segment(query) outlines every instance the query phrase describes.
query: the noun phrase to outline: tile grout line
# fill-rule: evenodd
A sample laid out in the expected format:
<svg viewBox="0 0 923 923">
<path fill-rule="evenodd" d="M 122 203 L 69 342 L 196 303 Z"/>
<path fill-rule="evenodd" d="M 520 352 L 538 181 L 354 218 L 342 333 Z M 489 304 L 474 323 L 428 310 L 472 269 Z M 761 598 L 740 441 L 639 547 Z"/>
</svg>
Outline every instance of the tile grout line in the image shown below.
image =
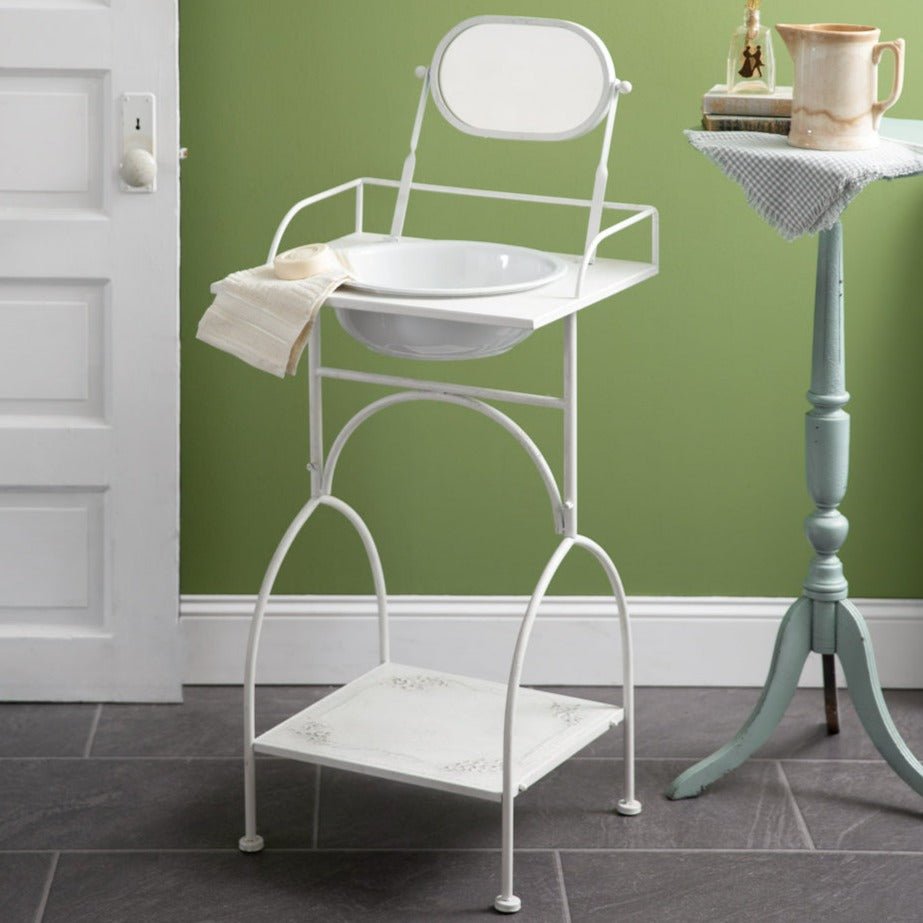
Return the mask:
<svg viewBox="0 0 923 923">
<path fill-rule="evenodd" d="M 559 850 L 555 849 L 553 853 L 558 883 L 562 898 L 563 919 L 563 923 L 572 923 L 566 886 L 565 883 L 562 863 Z"/>
<path fill-rule="evenodd" d="M 40 756 L 0 756 L 0 762 L 37 760 L 50 761 L 86 760 L 105 761 L 214 761 L 240 761 L 239 755 L 210 755 L 192 754 L 186 755 L 178 753 L 170 755 L 154 754 L 144 755 L 118 754 L 71 756 L 54 755 Z M 751 757 L 747 762 L 759 764 L 780 762 L 780 760 L 793 763 L 830 763 L 876 765 L 887 765 L 883 759 L 841 758 L 801 758 L 784 756 L 772 758 Z M 652 763 L 675 762 L 685 763 L 701 760 L 702 756 L 668 757 L 652 757 L 636 756 L 636 762 L 648 762 Z M 573 756 L 566 762 L 623 762 L 622 756 Z M 264 761 L 286 758 L 261 754 L 257 754 L 257 760 Z M 92 747 L 94 740 L 90 739 L 85 749 Z M 94 739 L 96 724 L 92 729 Z"/>
<path fill-rule="evenodd" d="M 239 762 L 241 758 L 237 755 L 184 755 L 180 754 L 168 755 L 129 755 L 66 756 L 57 755 L 35 756 L 0 756 L 0 762 L 55 761 L 65 761 L 127 762 L 132 761 L 167 762 L 171 761 L 176 762 L 204 761 L 217 762 Z M 261 763 L 284 758 L 257 754 L 257 760 Z M 91 740 L 88 745 L 92 744 Z"/>
<path fill-rule="evenodd" d="M 781 760 L 798 763 L 838 763 L 861 764 L 885 764 L 884 758 L 879 758 L 799 757 L 780 756 L 778 757 L 749 757 L 746 762 L 761 764 L 777 762 Z M 636 754 L 636 762 L 691 762 L 700 761 L 706 757 L 700 756 L 647 756 Z M 571 757 L 569 761 L 622 761 L 623 757 L 619 755 L 578 756 Z"/>
<path fill-rule="evenodd" d="M 84 759 L 89 758 L 95 738 L 100 719 L 103 706 L 101 702 L 96 707 L 83 754 Z"/>
<path fill-rule="evenodd" d="M 875 856 L 888 857 L 897 856 L 920 857 L 923 851 L 868 849 L 864 850 L 823 848 L 817 849 L 800 848 L 746 847 L 729 848 L 723 847 L 708 848 L 702 847 L 561 847 L 560 851 L 566 853 L 591 854 L 612 853 L 627 854 L 631 853 L 652 854 L 770 855 L 788 855 L 807 856 L 811 855 L 846 856 Z M 545 852 L 548 848 L 517 848 L 516 852 Z"/>
<path fill-rule="evenodd" d="M 58 863 L 60 852 L 56 851 L 52 854 L 50 866 L 42 892 L 40 900 L 34 919 L 34 923 L 42 923 L 50 894 Z"/>
<path fill-rule="evenodd" d="M 570 847 L 559 847 L 556 851 L 569 854 L 617 854 L 636 853 L 643 854 L 786 855 L 873 856 L 887 857 L 902 856 L 920 858 L 923 851 L 905 850 L 810 848 L 794 848 L 658 847 Z M 129 855 L 138 854 L 175 855 L 194 854 L 235 856 L 241 854 L 237 846 L 222 847 L 116 847 L 44 849 L 40 848 L 0 849 L 0 855 Z M 325 854 L 375 853 L 482 853 L 501 855 L 500 847 L 326 847 L 316 849 L 306 847 L 266 847 L 262 852 L 266 854 L 300 854 L 314 852 Z M 555 853 L 555 847 L 516 847 L 515 854 L 534 854 Z"/>
<path fill-rule="evenodd" d="M 811 851 L 816 851 L 816 847 L 809 829 L 793 791 L 789 780 L 785 771 L 781 760 L 776 761 L 778 772 L 795 816 L 797 824 L 803 837 Z"/>
<path fill-rule="evenodd" d="M 318 850 L 319 828 L 320 796 L 322 765 L 316 765 L 316 777 L 314 797 L 314 805 L 312 829 L 312 849 Z"/>
</svg>

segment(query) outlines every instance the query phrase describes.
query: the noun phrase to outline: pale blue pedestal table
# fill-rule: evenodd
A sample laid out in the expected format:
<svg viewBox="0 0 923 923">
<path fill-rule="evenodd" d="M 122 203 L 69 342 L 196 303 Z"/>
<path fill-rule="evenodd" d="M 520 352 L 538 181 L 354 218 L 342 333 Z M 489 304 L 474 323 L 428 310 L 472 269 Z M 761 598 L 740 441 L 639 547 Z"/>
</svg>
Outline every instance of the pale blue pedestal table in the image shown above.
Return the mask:
<svg viewBox="0 0 923 923">
<path fill-rule="evenodd" d="M 772 135 L 688 132 L 690 141 L 744 187 L 751 205 L 788 238 L 811 232 L 819 232 L 811 381 L 807 397 L 812 407 L 805 420 L 807 485 L 816 507 L 806 520 L 805 532 L 815 552 L 800 596 L 789 609 L 780 626 L 768 676 L 761 697 L 746 723 L 731 741 L 675 778 L 667 793 L 672 800 L 696 796 L 717 779 L 736 768 L 766 742 L 790 703 L 808 655 L 813 651 L 822 655 L 828 732 L 838 733 L 835 656 L 840 660 L 855 708 L 869 737 L 896 774 L 923 796 L 923 765 L 913 756 L 895 727 L 881 693 L 871 641 L 864 618 L 848 597 L 848 586 L 838 552 L 847 537 L 848 520 L 836 509 L 846 493 L 849 443 L 843 328 L 843 271 L 841 210 L 869 181 L 923 172 L 923 150 L 885 142 L 874 152 L 839 154 L 802 151 L 789 147 L 785 140 Z M 893 136 L 923 141 L 923 124 L 886 120 L 890 126 L 904 128 Z"/>
</svg>

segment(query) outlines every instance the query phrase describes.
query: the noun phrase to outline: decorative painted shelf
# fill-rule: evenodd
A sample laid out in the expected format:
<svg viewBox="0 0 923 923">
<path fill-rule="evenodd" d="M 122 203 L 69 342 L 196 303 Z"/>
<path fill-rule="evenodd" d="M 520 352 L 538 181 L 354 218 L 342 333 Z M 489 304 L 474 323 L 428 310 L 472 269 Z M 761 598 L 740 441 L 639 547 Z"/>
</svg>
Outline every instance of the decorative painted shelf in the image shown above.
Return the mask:
<svg viewBox="0 0 923 923">
<path fill-rule="evenodd" d="M 503 789 L 502 757 L 506 684 L 385 662 L 263 734 L 254 740 L 255 751 L 500 802 Z M 524 688 L 519 691 L 516 704 L 513 778 L 516 791 L 524 790 L 623 719 L 622 707 Z"/>
</svg>

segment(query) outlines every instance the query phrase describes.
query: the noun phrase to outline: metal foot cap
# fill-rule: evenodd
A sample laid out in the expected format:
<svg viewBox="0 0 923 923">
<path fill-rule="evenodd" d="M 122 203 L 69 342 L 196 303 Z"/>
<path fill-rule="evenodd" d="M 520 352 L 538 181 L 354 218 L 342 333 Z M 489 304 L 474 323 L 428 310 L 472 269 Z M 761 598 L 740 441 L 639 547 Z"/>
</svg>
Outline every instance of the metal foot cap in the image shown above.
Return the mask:
<svg viewBox="0 0 923 923">
<path fill-rule="evenodd" d="M 634 816 L 640 814 L 642 810 L 642 805 L 640 801 L 632 799 L 633 800 L 620 799 L 617 804 L 616 808 L 616 812 L 624 816 Z"/>
<path fill-rule="evenodd" d="M 517 896 L 513 895 L 506 897 L 499 895 L 494 902 L 494 907 L 498 912 L 509 914 L 519 912 L 522 906 L 521 901 Z"/>
<path fill-rule="evenodd" d="M 241 852 L 248 853 L 254 853 L 262 851 L 264 847 L 264 841 L 261 835 L 245 836 L 239 839 L 238 847 Z"/>
</svg>

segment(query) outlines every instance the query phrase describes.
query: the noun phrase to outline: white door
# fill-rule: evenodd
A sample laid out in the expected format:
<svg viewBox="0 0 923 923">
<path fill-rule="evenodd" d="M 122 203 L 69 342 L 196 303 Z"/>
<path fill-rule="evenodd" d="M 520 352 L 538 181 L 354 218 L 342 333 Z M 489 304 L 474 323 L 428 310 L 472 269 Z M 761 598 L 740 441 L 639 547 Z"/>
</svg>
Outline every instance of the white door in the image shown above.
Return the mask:
<svg viewBox="0 0 923 923">
<path fill-rule="evenodd" d="M 178 181 L 177 9 L 173 0 L 0 0 L 0 699 L 91 700 L 178 700 L 181 695 L 178 638 Z M 156 186 L 151 192 L 123 191 L 118 180 L 123 137 L 122 95 L 154 93 Z"/>
</svg>

